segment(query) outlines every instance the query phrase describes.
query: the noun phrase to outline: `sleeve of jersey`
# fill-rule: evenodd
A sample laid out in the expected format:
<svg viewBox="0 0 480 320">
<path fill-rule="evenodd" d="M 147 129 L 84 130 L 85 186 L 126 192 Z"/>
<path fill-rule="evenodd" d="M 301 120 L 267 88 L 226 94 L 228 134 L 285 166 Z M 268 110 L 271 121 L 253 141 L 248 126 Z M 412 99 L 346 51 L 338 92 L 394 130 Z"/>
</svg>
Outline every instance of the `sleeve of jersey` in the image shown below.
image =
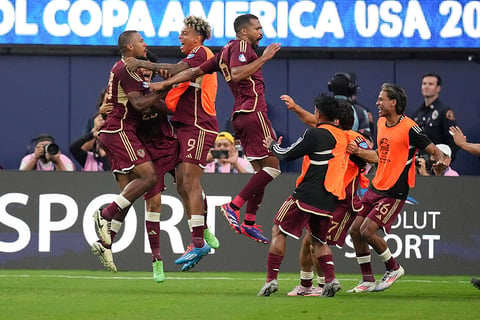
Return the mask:
<svg viewBox="0 0 480 320">
<path fill-rule="evenodd" d="M 312 152 L 312 145 L 316 144 L 312 134 L 312 129 L 308 129 L 304 132 L 303 136 L 299 137 L 297 141 L 288 147 L 282 147 L 278 144 L 274 144 L 272 151 L 275 157 L 276 157 L 280 160 L 287 161 L 291 161 L 302 157 Z"/>
<path fill-rule="evenodd" d="M 201 47 L 202 48 L 199 48 L 197 52 L 193 53 L 191 53 L 185 58 L 182 61 L 186 62 L 191 67 L 195 67 L 199 66 L 204 62 L 206 61 L 206 53 L 205 49 Z"/>
<path fill-rule="evenodd" d="M 215 56 L 202 63 L 199 67 L 204 73 L 209 74 L 210 74 L 216 71 L 220 71 L 219 66 L 218 60 L 216 59 L 219 59 L 219 54 L 218 52 Z"/>
<path fill-rule="evenodd" d="M 362 149 L 366 150 L 370 149 L 364 137 L 362 136 L 357 136 L 354 141 L 360 149 Z M 366 161 L 361 158 L 357 156 L 352 154 L 351 156 L 350 154 L 350 160 L 354 163 L 360 168 L 364 168 L 366 165 Z"/>
<path fill-rule="evenodd" d="M 410 144 L 419 149 L 424 149 L 431 143 L 432 143 L 430 139 L 428 137 L 418 125 L 417 125 L 410 127 L 409 134 L 409 138 Z"/>
<path fill-rule="evenodd" d="M 248 55 L 248 46 L 244 46 L 245 42 L 243 41 L 236 41 L 236 42 L 232 44 L 229 50 L 230 50 L 230 59 L 228 64 L 230 68 L 230 69 L 236 67 L 248 64 L 249 60 L 247 59 Z"/>
<path fill-rule="evenodd" d="M 146 91 L 146 89 L 143 85 L 143 80 L 138 73 L 134 72 L 135 71 L 130 71 L 125 68 L 119 73 L 118 77 L 119 76 L 120 83 L 122 87 L 126 94 L 127 94 L 134 91 Z"/>
</svg>

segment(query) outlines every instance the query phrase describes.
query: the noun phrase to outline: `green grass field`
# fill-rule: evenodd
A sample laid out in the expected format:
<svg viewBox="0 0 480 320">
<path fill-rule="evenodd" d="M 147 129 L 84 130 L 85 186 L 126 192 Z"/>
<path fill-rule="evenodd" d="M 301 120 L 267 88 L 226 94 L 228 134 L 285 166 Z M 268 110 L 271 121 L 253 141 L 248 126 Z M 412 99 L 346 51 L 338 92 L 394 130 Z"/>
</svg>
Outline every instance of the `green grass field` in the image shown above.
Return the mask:
<svg viewBox="0 0 480 320">
<path fill-rule="evenodd" d="M 166 281 L 160 284 L 154 283 L 149 272 L 120 272 L 115 274 L 102 271 L 62 270 L 0 270 L 0 317 L 5 320 L 26 319 L 197 319 L 355 319 L 480 319 L 480 291 L 472 287 L 467 276 L 405 276 L 389 290 L 379 293 L 349 294 L 345 291 L 358 283 L 359 275 L 337 274 L 343 289 L 333 298 L 305 297 L 287 297 L 286 293 L 298 284 L 298 274 L 280 273 L 278 292 L 269 297 L 256 297 L 257 292 L 264 283 L 265 273 L 168 272 Z"/>
</svg>

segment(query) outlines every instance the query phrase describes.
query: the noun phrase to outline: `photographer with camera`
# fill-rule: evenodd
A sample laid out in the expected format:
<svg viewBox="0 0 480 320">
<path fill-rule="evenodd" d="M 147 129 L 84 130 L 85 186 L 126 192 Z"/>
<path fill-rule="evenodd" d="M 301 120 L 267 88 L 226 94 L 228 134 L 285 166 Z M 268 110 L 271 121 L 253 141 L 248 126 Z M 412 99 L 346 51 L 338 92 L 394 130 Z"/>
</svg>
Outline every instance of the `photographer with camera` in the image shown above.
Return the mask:
<svg viewBox="0 0 480 320">
<path fill-rule="evenodd" d="M 416 155 L 415 160 L 416 174 L 423 176 L 429 176 L 433 175 L 438 176 L 459 176 L 458 172 L 457 172 L 450 167 L 452 153 L 451 149 L 448 145 L 444 144 L 437 144 L 436 146 L 441 150 L 445 157 L 447 161 L 448 165 L 445 169 L 441 170 L 432 167 L 433 160 L 432 156 L 422 155 Z"/>
<path fill-rule="evenodd" d="M 54 143 L 54 138 L 47 134 L 42 134 L 33 140 L 33 144 L 35 145 L 33 153 L 28 154 L 22 158 L 19 170 L 24 171 L 34 170 L 45 171 L 74 171 L 75 169 L 73 162 L 66 156 L 62 154 L 58 145 Z"/>
<path fill-rule="evenodd" d="M 211 173 L 253 173 L 254 170 L 249 161 L 243 158 L 236 146 L 234 138 L 229 132 L 220 132 L 217 136 L 214 144 L 214 148 L 207 154 L 207 163 L 204 172 Z"/>
</svg>

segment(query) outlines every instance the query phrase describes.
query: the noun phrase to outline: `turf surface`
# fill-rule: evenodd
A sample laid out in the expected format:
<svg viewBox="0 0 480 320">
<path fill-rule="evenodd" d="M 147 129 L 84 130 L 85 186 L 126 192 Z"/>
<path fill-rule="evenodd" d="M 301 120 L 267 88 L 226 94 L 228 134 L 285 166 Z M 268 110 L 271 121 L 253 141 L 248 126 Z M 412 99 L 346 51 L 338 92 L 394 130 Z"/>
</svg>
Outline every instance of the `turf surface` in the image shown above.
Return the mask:
<svg viewBox="0 0 480 320">
<path fill-rule="evenodd" d="M 0 319 L 196 319 L 370 319 L 480 319 L 480 291 L 471 286 L 469 276 L 404 276 L 389 290 L 379 293 L 351 294 L 345 292 L 356 285 L 359 279 L 358 275 L 337 274 L 343 289 L 333 298 L 305 297 L 287 297 L 286 293 L 298 284 L 298 274 L 280 273 L 278 292 L 269 297 L 256 297 L 257 292 L 264 283 L 265 273 L 166 272 L 167 280 L 160 284 L 154 283 L 149 272 L 128 272 L 110 273 L 101 271 L 69 270 L 0 270 Z"/>
</svg>

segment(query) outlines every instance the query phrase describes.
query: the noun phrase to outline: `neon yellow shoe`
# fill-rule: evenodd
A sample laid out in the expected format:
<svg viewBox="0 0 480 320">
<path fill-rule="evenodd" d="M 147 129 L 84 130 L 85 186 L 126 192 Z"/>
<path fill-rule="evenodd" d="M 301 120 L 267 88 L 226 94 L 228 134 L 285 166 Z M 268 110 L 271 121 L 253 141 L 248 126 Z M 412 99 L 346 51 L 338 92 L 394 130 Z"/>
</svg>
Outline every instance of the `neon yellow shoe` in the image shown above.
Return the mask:
<svg viewBox="0 0 480 320">
<path fill-rule="evenodd" d="M 165 275 L 163 269 L 163 261 L 161 260 L 156 260 L 152 263 L 153 273 L 153 279 L 158 283 L 160 283 L 164 281 L 165 279 Z"/>
<path fill-rule="evenodd" d="M 210 248 L 216 249 L 219 248 L 220 244 L 218 238 L 211 232 L 209 228 L 205 228 L 207 229 L 204 229 L 204 238 Z"/>
</svg>

